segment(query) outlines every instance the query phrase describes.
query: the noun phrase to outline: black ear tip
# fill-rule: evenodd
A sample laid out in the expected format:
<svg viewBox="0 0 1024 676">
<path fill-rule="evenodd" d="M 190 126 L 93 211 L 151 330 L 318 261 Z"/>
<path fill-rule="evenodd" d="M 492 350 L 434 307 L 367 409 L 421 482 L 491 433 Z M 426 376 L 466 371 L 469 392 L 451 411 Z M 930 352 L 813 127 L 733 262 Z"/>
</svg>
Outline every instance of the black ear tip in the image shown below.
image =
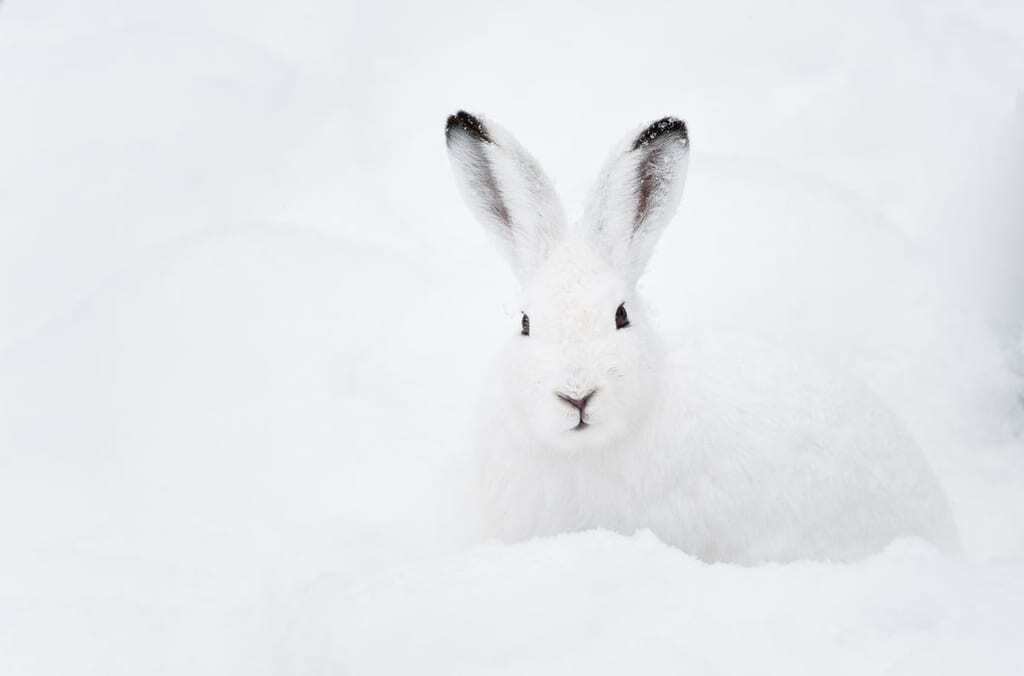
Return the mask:
<svg viewBox="0 0 1024 676">
<path fill-rule="evenodd" d="M 460 110 L 455 114 L 448 117 L 445 130 L 446 139 L 450 142 L 454 133 L 464 133 L 477 140 L 483 142 L 490 142 L 491 140 L 486 128 L 478 118 L 471 114 Z"/>
<path fill-rule="evenodd" d="M 659 139 L 667 137 L 673 137 L 688 145 L 689 141 L 686 123 L 682 120 L 674 117 L 666 117 L 652 123 L 642 132 L 638 135 L 631 149 L 636 150 L 652 143 Z"/>
</svg>

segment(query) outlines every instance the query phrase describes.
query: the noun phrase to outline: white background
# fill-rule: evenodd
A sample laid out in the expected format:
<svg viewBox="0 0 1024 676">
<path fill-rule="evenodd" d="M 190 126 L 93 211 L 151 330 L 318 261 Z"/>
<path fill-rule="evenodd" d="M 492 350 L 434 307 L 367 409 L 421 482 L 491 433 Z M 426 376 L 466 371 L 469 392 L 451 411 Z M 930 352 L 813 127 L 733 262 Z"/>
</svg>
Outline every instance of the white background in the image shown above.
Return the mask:
<svg viewBox="0 0 1024 676">
<path fill-rule="evenodd" d="M 413 3 L 7 0 L 0 8 L 0 666 L 2 674 L 567 673 L 1020 673 L 1024 668 L 1024 262 L 1024 12 L 1018 2 L 578 3 Z M 465 501 L 467 437 L 480 370 L 519 320 L 511 275 L 458 200 L 444 155 L 443 120 L 458 108 L 489 115 L 511 130 L 543 162 L 572 211 L 611 144 L 638 124 L 671 114 L 688 120 L 693 151 L 685 199 L 642 284 L 666 332 L 720 325 L 801 347 L 866 381 L 899 413 L 931 460 L 950 496 L 966 550 L 964 559 L 946 559 L 920 543 L 904 542 L 861 564 L 804 563 L 751 569 L 705 565 L 642 534 L 629 538 L 596 532 L 511 547 L 472 544 Z"/>
</svg>

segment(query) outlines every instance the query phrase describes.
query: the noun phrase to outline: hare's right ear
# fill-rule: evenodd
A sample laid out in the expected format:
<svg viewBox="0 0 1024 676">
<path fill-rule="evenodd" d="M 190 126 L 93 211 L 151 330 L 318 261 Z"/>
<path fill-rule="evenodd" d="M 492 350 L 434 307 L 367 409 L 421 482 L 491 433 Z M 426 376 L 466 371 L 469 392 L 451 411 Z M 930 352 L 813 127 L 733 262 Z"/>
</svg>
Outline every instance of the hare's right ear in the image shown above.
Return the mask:
<svg viewBox="0 0 1024 676">
<path fill-rule="evenodd" d="M 563 208 L 549 181 L 534 158 L 521 147 L 512 136 L 496 125 L 460 110 L 448 118 L 445 132 L 450 160 L 463 197 L 475 216 L 495 238 L 518 276 L 523 279 L 546 257 L 552 246 L 563 234 L 566 228 Z"/>
</svg>

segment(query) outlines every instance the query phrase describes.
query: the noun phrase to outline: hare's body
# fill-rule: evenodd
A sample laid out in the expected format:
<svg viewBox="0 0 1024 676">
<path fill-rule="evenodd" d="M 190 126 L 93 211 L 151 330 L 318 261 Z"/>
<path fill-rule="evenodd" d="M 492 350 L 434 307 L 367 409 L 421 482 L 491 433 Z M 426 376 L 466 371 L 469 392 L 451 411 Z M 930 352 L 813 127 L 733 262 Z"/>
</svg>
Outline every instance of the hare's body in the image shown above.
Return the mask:
<svg viewBox="0 0 1024 676">
<path fill-rule="evenodd" d="M 486 535 L 508 541 L 592 528 L 604 528 L 627 534 L 648 528 L 661 539 L 705 560 L 749 563 L 803 559 L 852 560 L 879 550 L 898 536 L 920 536 L 944 547 L 956 548 L 956 534 L 945 497 L 918 448 L 899 423 L 869 391 L 797 357 L 732 337 L 685 337 L 667 355 L 654 406 L 622 442 L 566 454 L 546 445 L 526 428 L 513 423 L 489 400 L 477 441 L 482 513 Z M 490 392 L 501 393 L 504 374 L 500 366 Z"/>
<path fill-rule="evenodd" d="M 892 414 L 869 392 L 833 371 L 809 366 L 801 359 L 749 343 L 687 337 L 666 350 L 648 321 L 635 284 L 680 199 L 689 155 L 689 139 L 684 123 L 668 117 L 633 133 L 611 153 L 579 223 L 570 228 L 552 187 L 534 159 L 503 129 L 462 112 L 449 118 L 446 134 L 455 172 L 470 208 L 496 239 L 523 283 L 522 317 L 483 395 L 478 442 L 482 515 L 489 534 L 508 541 L 589 528 L 605 528 L 626 533 L 649 528 L 662 539 L 704 559 L 739 562 L 809 558 L 851 559 L 879 550 L 897 536 L 921 536 L 941 545 L 954 545 L 956 537 L 946 500 L 922 454 Z"/>
</svg>

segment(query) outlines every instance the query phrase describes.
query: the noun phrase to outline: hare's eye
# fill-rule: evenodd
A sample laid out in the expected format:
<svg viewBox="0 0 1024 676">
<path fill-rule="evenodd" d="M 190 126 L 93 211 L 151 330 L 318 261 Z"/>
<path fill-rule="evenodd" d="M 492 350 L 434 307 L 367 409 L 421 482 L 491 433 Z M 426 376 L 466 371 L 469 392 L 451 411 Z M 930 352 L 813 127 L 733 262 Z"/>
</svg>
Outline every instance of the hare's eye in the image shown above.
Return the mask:
<svg viewBox="0 0 1024 676">
<path fill-rule="evenodd" d="M 630 325 L 629 319 L 623 303 L 618 306 L 615 316 L 616 328 L 618 329 L 622 329 Z"/>
<path fill-rule="evenodd" d="M 525 313 L 523 313 L 521 323 L 521 334 L 525 336 L 530 336 L 530 323 L 529 316 Z"/>
</svg>

